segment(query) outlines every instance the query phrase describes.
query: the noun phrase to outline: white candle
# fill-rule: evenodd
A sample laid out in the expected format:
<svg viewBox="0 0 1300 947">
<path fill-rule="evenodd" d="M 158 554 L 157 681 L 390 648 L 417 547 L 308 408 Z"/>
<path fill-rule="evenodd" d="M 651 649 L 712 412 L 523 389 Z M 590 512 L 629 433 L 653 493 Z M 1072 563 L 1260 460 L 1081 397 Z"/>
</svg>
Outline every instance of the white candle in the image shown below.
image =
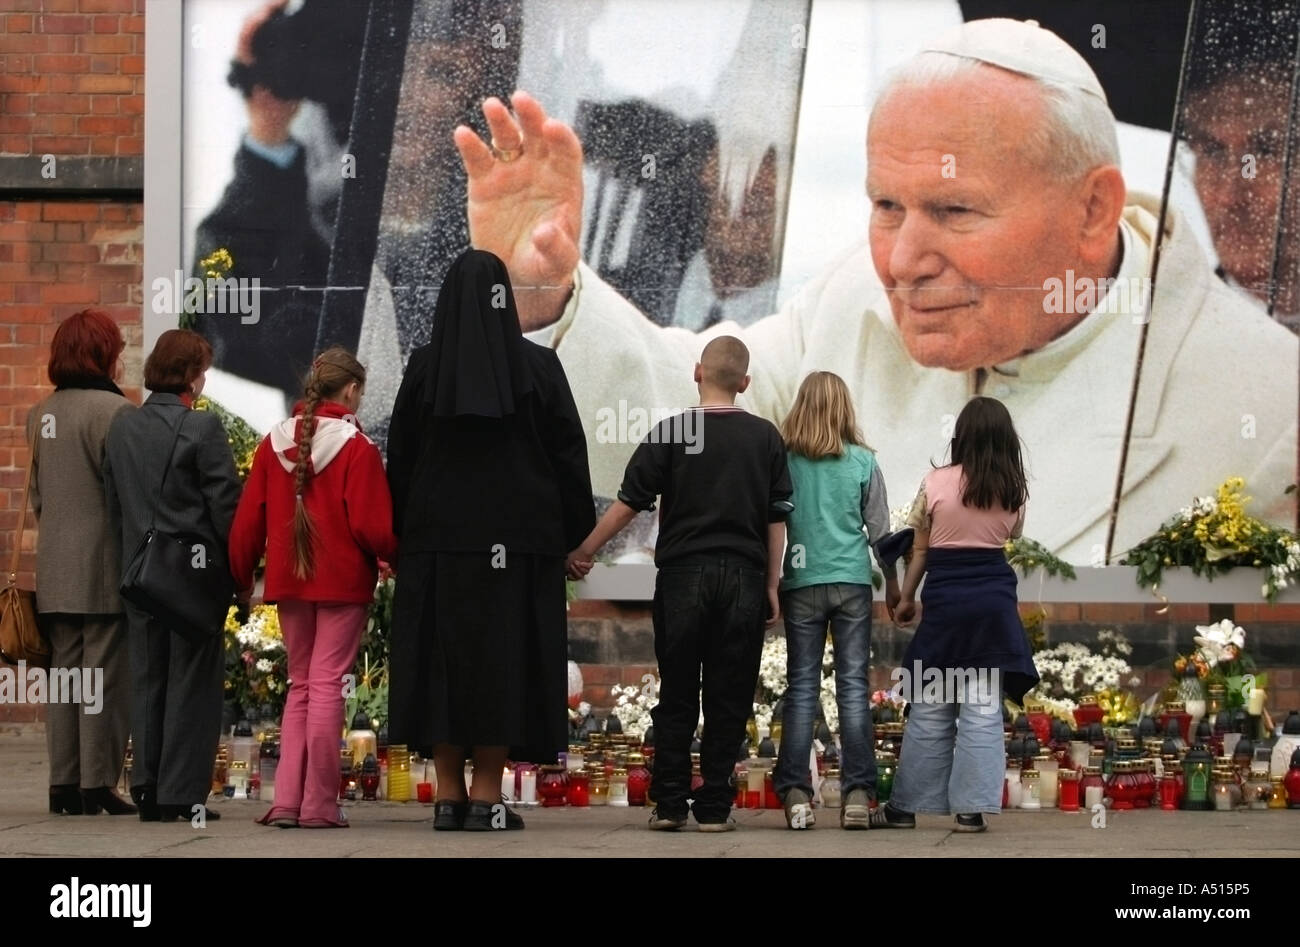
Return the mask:
<svg viewBox="0 0 1300 947">
<path fill-rule="evenodd" d="M 1041 775 L 1040 780 L 1040 794 L 1042 808 L 1055 808 L 1058 804 L 1058 786 L 1059 766 L 1056 761 L 1040 760 L 1035 763 Z"/>
<path fill-rule="evenodd" d="M 527 805 L 532 805 L 536 804 L 536 783 L 537 775 L 535 770 L 529 769 L 521 773 L 520 801 Z"/>
<path fill-rule="evenodd" d="M 1085 807 L 1088 811 L 1092 811 L 1095 806 L 1103 803 L 1103 786 L 1087 786 L 1085 792 Z"/>
<path fill-rule="evenodd" d="M 502 794 L 504 801 L 509 802 L 515 801 L 514 795 L 515 785 L 515 772 L 511 767 L 507 766 L 503 769 L 502 790 Z"/>
<path fill-rule="evenodd" d="M 1249 693 L 1247 710 L 1249 715 L 1254 716 L 1259 716 L 1262 714 L 1265 697 L 1265 690 L 1257 688 L 1252 688 Z"/>
</svg>

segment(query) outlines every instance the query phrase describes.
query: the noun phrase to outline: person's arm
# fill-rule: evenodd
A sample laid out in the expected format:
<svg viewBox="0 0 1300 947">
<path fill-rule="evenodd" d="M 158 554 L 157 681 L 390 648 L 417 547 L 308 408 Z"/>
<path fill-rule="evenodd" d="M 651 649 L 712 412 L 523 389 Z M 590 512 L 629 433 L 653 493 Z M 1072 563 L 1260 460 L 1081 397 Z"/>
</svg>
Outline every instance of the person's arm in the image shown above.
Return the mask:
<svg viewBox="0 0 1300 947">
<path fill-rule="evenodd" d="M 571 550 L 579 546 L 595 527 L 596 521 L 587 448 L 587 441 L 573 396 L 559 358 L 552 349 L 541 349 L 542 357 L 548 368 L 549 422 L 544 431 L 544 445 L 557 477 L 561 501 L 565 548 Z"/>
<path fill-rule="evenodd" d="M 210 520 L 218 536 L 227 544 L 242 489 L 224 427 L 214 413 L 193 410 L 190 414 L 195 420 L 190 422 L 196 429 L 196 463 L 199 479 L 199 488 L 205 500 Z"/>
<path fill-rule="evenodd" d="M 884 479 L 878 464 L 873 464 L 871 476 L 862 486 L 861 501 L 861 512 L 869 543 L 874 550 L 881 539 L 890 532 L 890 513 Z M 895 564 L 887 568 L 882 564 L 882 569 L 886 586 L 886 606 L 891 616 L 901 600 L 901 594 Z M 878 553 L 876 559 L 881 561 Z"/>
<path fill-rule="evenodd" d="M 418 457 L 419 447 L 417 439 L 420 435 L 420 390 L 424 372 L 425 349 L 416 349 L 409 358 L 391 413 L 387 436 L 387 477 L 392 503 L 392 527 L 395 535 L 400 538 L 415 463 Z"/>
<path fill-rule="evenodd" d="M 1026 511 L 1026 507 L 1023 503 L 1017 515 L 1016 521 L 1011 531 L 1010 539 L 1022 538 Z"/>
<path fill-rule="evenodd" d="M 576 579 L 584 577 L 591 569 L 596 553 L 611 539 L 630 523 L 638 512 L 654 511 L 657 498 L 662 495 L 667 479 L 673 446 L 656 438 L 651 433 L 637 447 L 628 463 L 617 498 L 585 540 L 568 555 L 566 565 L 569 575 Z"/>
<path fill-rule="evenodd" d="M 769 482 L 767 502 L 768 536 L 767 594 L 769 606 L 768 626 L 774 625 L 780 618 L 779 585 L 782 573 L 786 538 L 786 520 L 794 508 L 793 500 L 794 486 L 789 471 L 785 444 L 778 430 L 773 426 L 769 426 L 769 436 L 771 440 L 769 467 Z"/>
<path fill-rule="evenodd" d="M 41 507 L 41 500 L 39 488 L 39 467 L 37 453 L 37 441 L 40 437 L 39 429 L 40 425 L 40 420 L 37 416 L 38 405 L 30 409 L 26 421 L 26 438 L 29 449 L 30 483 L 29 492 L 29 505 L 39 522 Z M 25 516 L 25 510 L 21 515 Z"/>
<path fill-rule="evenodd" d="M 781 616 L 780 611 L 779 586 L 782 570 L 787 531 L 785 521 L 769 522 L 767 530 L 767 549 L 768 555 L 766 588 L 769 610 L 769 617 L 766 622 L 767 627 L 774 626 Z"/>
<path fill-rule="evenodd" d="M 911 550 L 907 558 L 907 564 L 900 594 L 900 600 L 894 611 L 895 621 L 905 625 L 915 617 L 916 610 L 915 595 L 925 571 L 928 545 L 931 524 L 925 483 L 923 482 L 913 503 L 907 522 L 914 532 Z"/>
<path fill-rule="evenodd" d="M 345 513 L 350 533 L 357 545 L 369 555 L 379 560 L 391 561 L 397 553 L 397 540 L 393 530 L 393 504 L 379 449 L 360 434 L 353 437 L 352 455 L 349 459 L 344 496 Z"/>
<path fill-rule="evenodd" d="M 266 482 L 268 463 L 275 462 L 272 457 L 269 438 L 264 438 L 257 448 L 247 481 L 238 503 L 228 542 L 231 575 L 235 582 L 237 596 L 242 603 L 250 598 L 255 583 L 254 574 L 258 562 L 265 551 L 267 535 L 266 502 Z"/>
</svg>

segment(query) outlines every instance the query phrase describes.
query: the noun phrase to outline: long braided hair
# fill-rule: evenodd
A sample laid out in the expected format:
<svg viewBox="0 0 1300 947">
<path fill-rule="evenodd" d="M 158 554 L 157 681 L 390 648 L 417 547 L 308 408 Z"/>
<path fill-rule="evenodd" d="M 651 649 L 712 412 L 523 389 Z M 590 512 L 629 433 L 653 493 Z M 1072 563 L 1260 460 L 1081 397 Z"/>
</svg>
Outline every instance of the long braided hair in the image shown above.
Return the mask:
<svg viewBox="0 0 1300 947">
<path fill-rule="evenodd" d="M 300 579 L 308 579 L 314 572 L 314 549 L 316 531 L 305 506 L 304 493 L 308 483 L 312 443 L 316 425 L 316 412 L 321 401 L 334 399 L 349 384 L 354 381 L 364 388 L 367 372 L 351 353 L 341 347 L 335 346 L 321 353 L 314 361 L 304 387 L 304 409 L 299 430 L 298 455 L 294 471 L 295 505 L 293 520 L 294 550 L 294 573 Z"/>
</svg>

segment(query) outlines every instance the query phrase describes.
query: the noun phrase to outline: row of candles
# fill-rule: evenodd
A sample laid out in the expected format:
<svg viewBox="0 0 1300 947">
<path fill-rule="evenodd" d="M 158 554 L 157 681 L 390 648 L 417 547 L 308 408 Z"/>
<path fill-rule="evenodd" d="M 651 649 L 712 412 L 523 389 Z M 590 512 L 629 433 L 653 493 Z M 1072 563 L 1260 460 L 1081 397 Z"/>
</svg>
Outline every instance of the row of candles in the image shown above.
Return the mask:
<svg viewBox="0 0 1300 947">
<path fill-rule="evenodd" d="M 1005 735 L 1008 750 L 1003 800 L 1004 808 L 1090 810 L 1100 803 L 1116 809 L 1153 808 L 1172 809 L 1300 808 L 1300 738 L 1290 732 L 1297 729 L 1291 724 L 1273 746 L 1257 745 L 1239 733 L 1219 733 L 1202 721 L 1190 747 L 1183 737 L 1182 705 L 1171 701 L 1163 715 L 1167 737 L 1148 736 L 1139 743 L 1136 731 L 1122 728 L 1109 737 L 1097 721 L 1075 735 L 1063 721 L 1053 721 L 1047 745 L 1040 750 L 1036 733 L 1020 735 L 1022 724 Z M 1278 757 L 1289 756 L 1289 770 L 1281 770 Z"/>
</svg>

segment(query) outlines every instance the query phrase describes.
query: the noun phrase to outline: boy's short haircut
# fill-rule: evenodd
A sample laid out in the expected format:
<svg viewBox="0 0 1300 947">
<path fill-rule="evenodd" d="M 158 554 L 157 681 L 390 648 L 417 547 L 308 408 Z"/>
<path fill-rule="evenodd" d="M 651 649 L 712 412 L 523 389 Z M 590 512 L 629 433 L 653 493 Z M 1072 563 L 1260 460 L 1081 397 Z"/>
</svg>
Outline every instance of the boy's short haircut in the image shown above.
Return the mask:
<svg viewBox="0 0 1300 947">
<path fill-rule="evenodd" d="M 733 393 L 738 393 L 748 372 L 749 358 L 749 351 L 742 341 L 732 336 L 722 336 L 712 340 L 705 346 L 700 358 L 703 381 L 711 386 Z"/>
</svg>

